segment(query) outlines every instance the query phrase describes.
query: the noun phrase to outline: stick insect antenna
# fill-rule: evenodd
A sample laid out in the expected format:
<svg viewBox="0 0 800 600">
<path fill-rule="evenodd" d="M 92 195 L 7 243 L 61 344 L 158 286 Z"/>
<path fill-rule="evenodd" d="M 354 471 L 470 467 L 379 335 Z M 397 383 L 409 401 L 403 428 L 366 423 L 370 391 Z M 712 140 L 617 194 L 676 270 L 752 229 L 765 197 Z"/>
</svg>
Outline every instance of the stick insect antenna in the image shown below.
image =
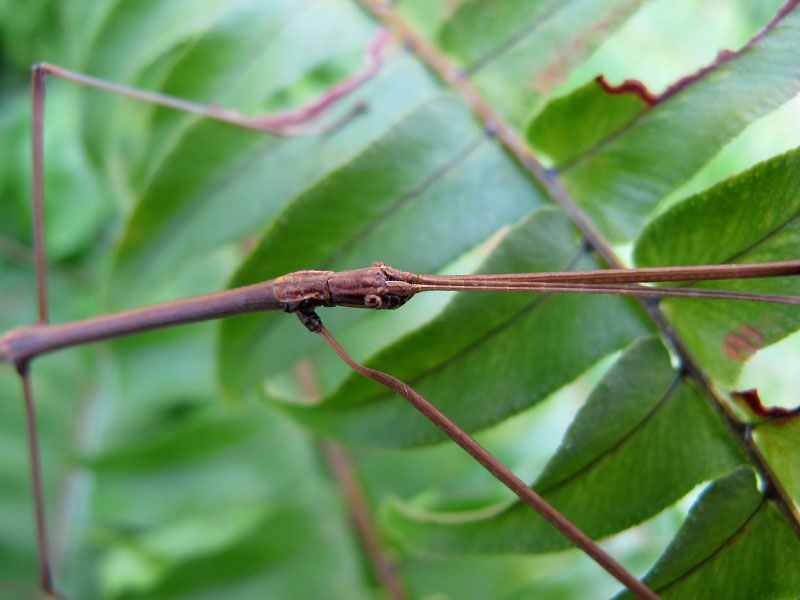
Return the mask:
<svg viewBox="0 0 800 600">
<path fill-rule="evenodd" d="M 795 296 L 681 287 L 655 287 L 638 285 L 644 283 L 737 279 L 800 275 L 800 260 L 789 260 L 764 263 L 711 265 L 579 271 L 497 274 L 451 275 L 414 275 L 386 267 L 387 271 L 397 278 L 412 284 L 414 292 L 433 291 L 482 291 L 605 294 L 628 295 L 650 297 L 680 297 L 736 300 L 800 305 L 800 297 Z"/>
<path fill-rule="evenodd" d="M 496 478 L 536 511 L 635 595 L 643 600 L 658 600 L 658 596 L 629 572 L 576 526 L 501 463 L 497 459 L 437 408 L 404 382 L 388 374 L 363 366 L 350 356 L 324 326 L 317 313 L 297 311 L 298 316 L 303 324 L 312 332 L 320 334 L 342 360 L 356 372 L 394 391 L 410 402 L 413 406 L 478 462 Z"/>
<path fill-rule="evenodd" d="M 537 282 L 518 282 L 498 279 L 496 280 L 485 280 L 480 283 L 467 281 L 459 284 L 453 283 L 419 284 L 414 287 L 415 292 L 436 291 L 520 292 L 560 293 L 583 294 L 602 294 L 653 297 L 679 297 L 711 299 L 720 299 L 800 305 L 800 297 L 792 296 L 691 288 L 659 288 L 631 285 L 581 284 L 568 283 L 560 284 Z"/>
<path fill-rule="evenodd" d="M 502 279 L 519 282 L 564 283 L 606 283 L 610 284 L 700 281 L 722 280 L 800 275 L 800 260 L 788 260 L 762 263 L 727 264 L 685 266 L 633 268 L 529 273 L 450 275 L 419 275 L 415 281 L 422 283 L 437 283 L 449 281 L 490 281 Z"/>
</svg>

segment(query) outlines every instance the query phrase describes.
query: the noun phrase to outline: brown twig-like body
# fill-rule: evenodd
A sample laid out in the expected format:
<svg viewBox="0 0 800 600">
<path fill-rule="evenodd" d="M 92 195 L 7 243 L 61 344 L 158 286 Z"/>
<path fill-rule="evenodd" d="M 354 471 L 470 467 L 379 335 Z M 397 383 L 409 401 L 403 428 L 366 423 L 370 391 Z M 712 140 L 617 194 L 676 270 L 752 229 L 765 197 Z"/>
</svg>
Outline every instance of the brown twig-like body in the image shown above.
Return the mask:
<svg viewBox="0 0 800 600">
<path fill-rule="evenodd" d="M 39 324 L 25 326 L 9 331 L 0 338 L 0 359 L 20 364 L 36 356 L 66 347 L 124 336 L 160 328 L 258 311 L 279 310 L 290 312 L 337 306 L 377 309 L 393 309 L 401 306 L 417 293 L 435 291 L 522 292 L 633 295 L 651 297 L 688 297 L 706 299 L 727 299 L 800 304 L 799 297 L 688 288 L 654 288 L 623 283 L 635 281 L 661 282 L 795 275 L 800 274 L 800 260 L 758 264 L 724 265 L 515 274 L 449 275 L 418 275 L 392 268 L 378 262 L 367 268 L 339 272 L 329 271 L 299 271 L 265 282 L 215 293 L 144 307 L 70 323 L 53 325 Z"/>
</svg>

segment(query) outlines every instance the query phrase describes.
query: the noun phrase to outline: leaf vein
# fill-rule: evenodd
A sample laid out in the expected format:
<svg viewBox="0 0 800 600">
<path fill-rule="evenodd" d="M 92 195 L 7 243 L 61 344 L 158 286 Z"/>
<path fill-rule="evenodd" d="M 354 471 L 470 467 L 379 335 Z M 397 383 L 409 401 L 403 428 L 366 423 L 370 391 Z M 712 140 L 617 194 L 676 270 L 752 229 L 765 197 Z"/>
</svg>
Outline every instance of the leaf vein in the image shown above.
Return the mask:
<svg viewBox="0 0 800 600">
<path fill-rule="evenodd" d="M 762 497 L 758 505 L 737 530 L 725 540 L 706 557 L 695 565 L 690 569 L 673 580 L 654 591 L 662 592 L 672 586 L 689 576 L 711 560 L 721 552 L 725 547 L 729 545 L 735 540 L 741 536 L 752 521 L 766 503 L 766 497 Z"/>
<path fill-rule="evenodd" d="M 530 22 L 526 24 L 518 31 L 505 39 L 476 59 L 464 69 L 464 73 L 471 78 L 474 75 L 480 70 L 490 63 L 498 59 L 518 43 L 532 34 L 545 22 L 569 5 L 573 0 L 567 0 L 559 3 L 538 16 Z"/>
<path fill-rule="evenodd" d="M 678 385 L 682 380 L 682 376 L 678 373 L 664 394 L 648 413 L 626 433 L 608 448 L 593 458 L 586 464 L 566 477 L 541 490 L 536 491 L 541 494 L 552 492 L 573 480 L 590 469 L 606 456 L 616 451 L 629 441 L 634 435 L 664 407 L 673 394 L 678 389 Z"/>
</svg>

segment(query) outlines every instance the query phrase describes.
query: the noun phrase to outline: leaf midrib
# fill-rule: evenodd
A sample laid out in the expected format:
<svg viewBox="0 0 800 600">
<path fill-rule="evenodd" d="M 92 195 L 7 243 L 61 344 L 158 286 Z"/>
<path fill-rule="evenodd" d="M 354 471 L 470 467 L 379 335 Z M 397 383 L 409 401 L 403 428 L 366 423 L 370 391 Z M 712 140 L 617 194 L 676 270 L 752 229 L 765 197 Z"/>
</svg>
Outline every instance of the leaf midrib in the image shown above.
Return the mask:
<svg viewBox="0 0 800 600">
<path fill-rule="evenodd" d="M 518 44 L 534 33 L 543 24 L 571 4 L 575 0 L 565 0 L 556 4 L 520 28 L 517 32 L 513 33 L 488 50 L 481 56 L 471 62 L 471 63 L 463 69 L 467 76 L 472 77 L 485 67 L 500 58 Z"/>
<path fill-rule="evenodd" d="M 663 586 L 656 589 L 657 592 L 662 592 L 670 587 L 675 585 L 688 577 L 719 554 L 726 546 L 730 546 L 736 540 L 742 536 L 747 528 L 765 505 L 767 500 L 762 494 L 762 498 L 756 507 L 748 516 L 738 529 L 724 540 L 712 551 L 708 555 L 691 567 L 691 568 Z"/>
<path fill-rule="evenodd" d="M 635 424 L 612 444 L 594 457 L 584 465 L 565 477 L 551 484 L 547 487 L 537 490 L 541 494 L 550 493 L 562 487 L 582 474 L 588 471 L 605 457 L 619 449 L 632 439 L 669 401 L 673 397 L 673 393 L 679 389 L 679 384 L 683 381 L 683 377 L 680 373 L 676 373 L 668 388 L 652 408 Z"/>
</svg>

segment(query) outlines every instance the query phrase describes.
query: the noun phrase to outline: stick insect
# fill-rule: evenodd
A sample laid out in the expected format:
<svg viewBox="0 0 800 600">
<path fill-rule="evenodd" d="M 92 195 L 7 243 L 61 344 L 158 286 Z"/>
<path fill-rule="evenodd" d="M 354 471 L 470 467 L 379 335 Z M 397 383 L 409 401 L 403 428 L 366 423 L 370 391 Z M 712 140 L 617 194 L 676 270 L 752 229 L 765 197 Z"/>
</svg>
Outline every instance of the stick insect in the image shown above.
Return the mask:
<svg viewBox="0 0 800 600">
<path fill-rule="evenodd" d="M 26 409 L 42 590 L 55 595 L 56 588 L 50 571 L 32 390 L 29 375 L 30 363 L 35 357 L 62 348 L 192 322 L 219 318 L 253 311 L 280 310 L 296 314 L 307 329 L 322 336 L 340 358 L 355 371 L 399 393 L 520 498 L 536 510 L 635 594 L 645 599 L 656 596 L 447 417 L 407 385 L 388 374 L 365 367 L 353 359 L 324 326 L 315 309 L 334 306 L 371 309 L 399 309 L 416 294 L 432 291 L 609 294 L 651 297 L 683 297 L 800 304 L 797 297 L 689 288 L 643 288 L 642 283 L 771 277 L 800 274 L 800 260 L 746 265 L 731 264 L 690 267 L 457 276 L 413 274 L 378 263 L 353 271 L 300 271 L 247 287 L 111 314 L 73 323 L 48 325 L 44 248 L 42 174 L 42 122 L 45 75 L 51 75 L 181 110 L 186 110 L 236 126 L 258 129 L 277 135 L 324 134 L 327 128 L 309 127 L 309 122 L 362 84 L 379 69 L 381 51 L 388 39 L 388 32 L 381 31 L 366 52 L 367 64 L 362 71 L 332 88 L 318 100 L 298 110 L 259 119 L 248 119 L 238 113 L 115 84 L 48 64 L 34 65 L 32 77 L 33 101 L 33 209 L 39 323 L 12 330 L 0 338 L 0 358 L 14 364 L 20 376 Z M 360 107 L 355 107 L 344 121 L 332 125 L 340 128 Z"/>
</svg>

